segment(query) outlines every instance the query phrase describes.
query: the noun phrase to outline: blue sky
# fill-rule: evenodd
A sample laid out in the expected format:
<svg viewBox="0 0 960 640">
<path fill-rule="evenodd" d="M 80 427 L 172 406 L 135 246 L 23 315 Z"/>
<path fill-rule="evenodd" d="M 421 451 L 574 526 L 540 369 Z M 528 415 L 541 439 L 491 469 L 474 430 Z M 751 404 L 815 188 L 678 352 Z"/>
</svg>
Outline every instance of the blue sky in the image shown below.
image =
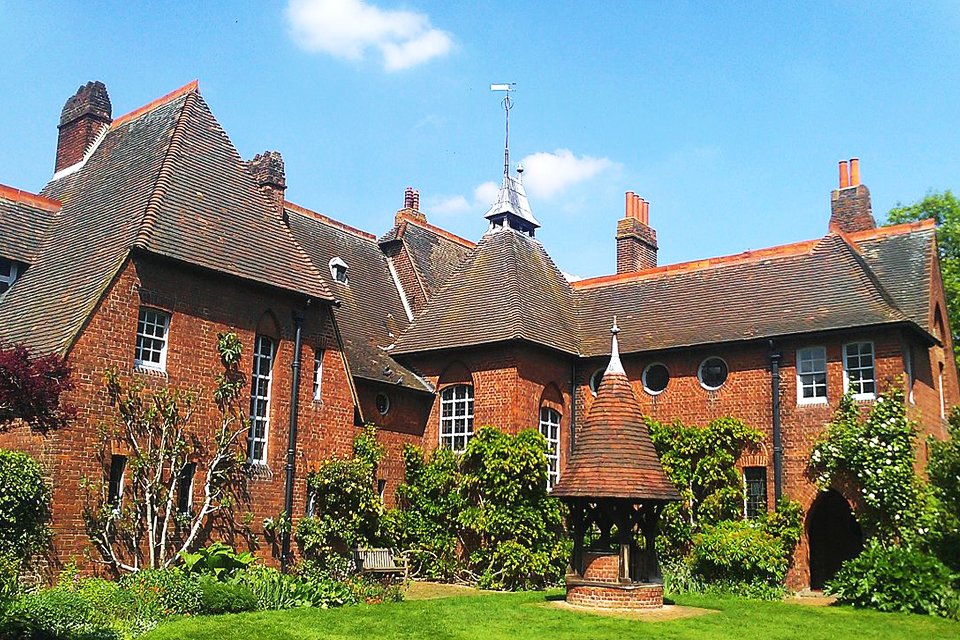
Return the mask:
<svg viewBox="0 0 960 640">
<path fill-rule="evenodd" d="M 117 117 L 198 77 L 202 94 L 244 158 L 274 148 L 285 157 L 290 200 L 378 234 L 388 230 L 407 184 L 419 189 L 428 220 L 474 240 L 484 233 L 490 183 L 502 175 L 503 116 L 499 97 L 488 89 L 491 82 L 517 82 L 510 135 L 512 160 L 527 159 L 525 178 L 534 212 L 543 225 L 538 235 L 562 270 L 587 277 L 615 270 L 615 221 L 624 215 L 623 192 L 633 190 L 651 202 L 651 223 L 658 231 L 661 265 L 821 236 L 827 231 L 830 190 L 837 185 L 837 160 L 858 156 L 878 220 L 898 201 L 917 201 L 928 189 L 960 189 L 960 82 L 960 5 L 952 2 L 878 3 L 488 2 L 361 0 L 229 3 L 21 2 L 0 1 L 0 75 L 6 124 L 0 130 L 0 183 L 38 191 L 52 174 L 58 116 L 66 98 L 88 79 L 106 82 Z"/>
</svg>

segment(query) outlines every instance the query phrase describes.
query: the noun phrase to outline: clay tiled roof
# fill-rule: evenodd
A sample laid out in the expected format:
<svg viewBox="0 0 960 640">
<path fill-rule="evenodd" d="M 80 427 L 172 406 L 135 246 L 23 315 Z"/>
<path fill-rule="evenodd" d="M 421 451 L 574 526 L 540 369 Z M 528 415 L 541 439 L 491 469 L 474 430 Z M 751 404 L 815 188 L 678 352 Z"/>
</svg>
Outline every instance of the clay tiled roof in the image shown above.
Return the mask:
<svg viewBox="0 0 960 640">
<path fill-rule="evenodd" d="M 913 242 L 866 241 L 860 237 L 845 238 L 833 233 L 819 240 L 685 265 L 673 265 L 631 274 L 573 282 L 581 324 L 581 346 L 584 357 L 605 354 L 609 316 L 616 314 L 624 331 L 623 352 L 635 352 L 912 321 L 913 317 L 898 307 L 918 294 L 902 292 L 919 284 L 913 268 L 896 263 L 904 258 L 891 250 Z M 877 231 L 872 235 L 898 235 L 890 231 Z M 873 273 L 874 265 L 885 266 L 881 273 Z"/>
<path fill-rule="evenodd" d="M 59 202 L 6 186 L 0 184 L 0 253 L 0 257 L 29 264 L 35 262 L 50 227 L 61 207 Z"/>
<path fill-rule="evenodd" d="M 418 278 L 424 289 L 428 298 L 433 296 L 442 286 L 453 271 L 457 268 L 476 245 L 445 230 L 421 221 L 404 217 L 386 234 L 378 240 L 382 244 L 398 240 L 403 242 L 413 262 Z"/>
<path fill-rule="evenodd" d="M 325 284 L 342 304 L 335 312 L 353 376 L 388 384 L 397 384 L 414 390 L 432 392 L 431 388 L 415 374 L 392 359 L 384 349 L 395 342 L 396 336 L 409 324 L 397 289 L 390 276 L 385 258 L 373 236 L 288 202 L 286 208 L 291 232 L 320 271 Z M 329 261 L 337 256 L 348 265 L 348 284 L 336 281 L 329 272 Z"/>
<path fill-rule="evenodd" d="M 577 325 L 570 286 L 537 240 L 508 228 L 487 233 L 459 267 L 448 277 L 447 282 L 434 296 L 397 343 L 394 353 L 409 353 L 477 345 L 510 340 L 524 340 L 573 355 L 578 354 Z"/>
<path fill-rule="evenodd" d="M 569 462 L 552 491 L 553 496 L 563 498 L 608 498 L 671 501 L 681 499 L 676 488 L 665 475 L 653 445 L 638 402 L 620 363 L 615 340 L 613 355 L 599 387 L 597 395 L 577 436 Z"/>
<path fill-rule="evenodd" d="M 0 339 L 21 343 L 41 351 L 65 351 L 133 248 L 314 298 L 333 300 L 314 267 L 295 242 L 242 163 L 239 156 L 198 93 L 195 82 L 115 121 L 82 167 L 49 183 L 42 194 L 64 203 L 35 263 L 8 293 L 0 307 Z"/>
</svg>

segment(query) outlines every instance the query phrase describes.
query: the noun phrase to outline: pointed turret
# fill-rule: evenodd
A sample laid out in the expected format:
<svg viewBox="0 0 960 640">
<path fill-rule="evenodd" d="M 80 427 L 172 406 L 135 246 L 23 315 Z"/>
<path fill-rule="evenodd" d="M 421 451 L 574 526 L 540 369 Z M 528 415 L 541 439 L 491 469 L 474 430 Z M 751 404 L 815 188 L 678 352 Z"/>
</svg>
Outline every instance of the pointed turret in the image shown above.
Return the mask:
<svg viewBox="0 0 960 640">
<path fill-rule="evenodd" d="M 610 362 L 604 374 L 597 395 L 577 439 L 568 466 L 551 492 L 556 497 L 620 498 L 634 500 L 672 501 L 681 499 L 675 487 L 665 475 L 652 442 L 640 408 L 619 357 L 617 336 L 619 330 L 614 319 Z"/>
<path fill-rule="evenodd" d="M 533 237 L 536 229 L 541 226 L 532 213 L 522 182 L 523 168 L 521 164 L 517 169 L 518 174 L 515 179 L 505 170 L 502 184 L 496 200 L 487 212 L 484 217 L 490 221 L 490 229 L 510 228 Z"/>
</svg>

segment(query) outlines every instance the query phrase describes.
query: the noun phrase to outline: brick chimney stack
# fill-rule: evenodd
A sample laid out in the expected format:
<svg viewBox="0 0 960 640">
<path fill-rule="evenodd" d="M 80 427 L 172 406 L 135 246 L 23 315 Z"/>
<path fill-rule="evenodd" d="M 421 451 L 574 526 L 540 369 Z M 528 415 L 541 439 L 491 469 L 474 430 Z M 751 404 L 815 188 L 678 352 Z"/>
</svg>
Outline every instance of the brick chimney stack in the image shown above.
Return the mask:
<svg viewBox="0 0 960 640">
<path fill-rule="evenodd" d="M 649 203 L 631 191 L 626 192 L 625 217 L 618 221 L 616 238 L 617 246 L 617 273 L 628 273 L 656 267 L 658 247 L 655 230 L 649 226 Z"/>
<path fill-rule="evenodd" d="M 845 232 L 852 232 L 873 229 L 877 227 L 872 214 L 871 202 L 869 189 L 864 185 L 860 183 L 859 159 L 853 158 L 848 161 L 839 161 L 839 188 L 832 191 L 831 196 L 831 214 L 829 229 Z"/>
<path fill-rule="evenodd" d="M 84 157 L 87 151 L 103 130 L 108 127 L 112 121 L 112 106 L 105 85 L 99 81 L 91 81 L 80 87 L 75 94 L 67 100 L 63 108 L 58 126 L 59 132 L 55 168 L 56 172 L 79 163 Z"/>
<path fill-rule="evenodd" d="M 398 211 L 395 218 L 398 225 L 402 217 L 412 218 L 422 222 L 426 222 L 426 216 L 419 210 L 420 196 L 418 191 L 409 186 L 405 188 L 404 199 L 404 203 L 403 208 Z"/>
<path fill-rule="evenodd" d="M 266 151 L 261 154 L 257 154 L 252 160 L 247 163 L 260 189 L 274 205 L 279 212 L 283 212 L 284 194 L 286 187 L 284 162 L 280 153 L 276 151 Z"/>
</svg>

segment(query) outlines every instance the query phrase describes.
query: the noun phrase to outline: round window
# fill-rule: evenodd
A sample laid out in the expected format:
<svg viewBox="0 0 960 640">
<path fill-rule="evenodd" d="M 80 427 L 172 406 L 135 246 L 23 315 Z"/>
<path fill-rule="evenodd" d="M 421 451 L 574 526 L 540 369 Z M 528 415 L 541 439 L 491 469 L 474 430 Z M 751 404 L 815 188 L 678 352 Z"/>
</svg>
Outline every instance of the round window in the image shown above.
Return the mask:
<svg viewBox="0 0 960 640">
<path fill-rule="evenodd" d="M 605 370 L 604 368 L 597 368 L 591 376 L 589 382 L 589 386 L 592 393 L 595 397 L 597 395 Z"/>
<path fill-rule="evenodd" d="M 384 393 L 378 393 L 376 397 L 376 406 L 378 411 L 381 415 L 385 415 L 389 412 L 390 408 L 390 399 L 388 395 Z"/>
<path fill-rule="evenodd" d="M 642 375 L 642 380 L 645 391 L 652 395 L 658 394 L 665 390 L 669 381 L 669 373 L 667 367 L 661 363 L 652 363 L 645 368 Z"/>
<path fill-rule="evenodd" d="M 726 381 L 728 374 L 728 367 L 724 360 L 718 357 L 709 357 L 700 364 L 698 371 L 698 378 L 702 386 L 708 390 L 715 390 L 721 387 Z"/>
</svg>

